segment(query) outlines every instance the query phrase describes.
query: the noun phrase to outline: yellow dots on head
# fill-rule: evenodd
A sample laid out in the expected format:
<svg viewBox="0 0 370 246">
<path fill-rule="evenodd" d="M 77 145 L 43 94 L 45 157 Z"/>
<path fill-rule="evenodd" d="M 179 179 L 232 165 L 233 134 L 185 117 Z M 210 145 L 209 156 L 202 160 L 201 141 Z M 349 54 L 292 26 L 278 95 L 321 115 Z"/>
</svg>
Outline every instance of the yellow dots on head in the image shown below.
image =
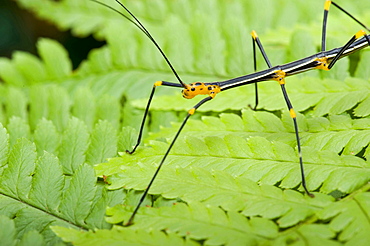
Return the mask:
<svg viewBox="0 0 370 246">
<path fill-rule="evenodd" d="M 208 95 L 212 97 L 212 98 L 216 97 L 214 96 L 221 91 L 221 89 L 218 85 L 205 83 L 200 82 L 196 82 L 188 85 L 187 86 L 182 92 L 184 98 L 190 99 L 198 95 Z"/>
</svg>

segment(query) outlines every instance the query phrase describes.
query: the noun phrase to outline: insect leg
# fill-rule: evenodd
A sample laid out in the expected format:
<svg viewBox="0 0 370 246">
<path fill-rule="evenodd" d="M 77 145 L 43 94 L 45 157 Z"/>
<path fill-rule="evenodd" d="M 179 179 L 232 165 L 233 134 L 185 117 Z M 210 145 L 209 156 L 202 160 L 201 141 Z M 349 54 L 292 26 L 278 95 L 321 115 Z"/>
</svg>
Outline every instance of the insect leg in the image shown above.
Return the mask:
<svg viewBox="0 0 370 246">
<path fill-rule="evenodd" d="M 300 140 L 296 115 L 288 95 L 285 88 L 285 74 L 284 72 L 280 70 L 281 71 L 276 71 L 276 76 L 275 80 L 278 81 L 281 87 L 283 95 L 285 100 L 291 117 L 293 121 L 296 139 L 297 143 L 297 147 L 299 156 L 300 170 L 301 172 L 302 186 L 307 194 L 311 197 L 314 197 L 314 195 L 308 191 L 306 184 L 306 181 L 304 171 L 303 161 Z"/>
<path fill-rule="evenodd" d="M 139 209 L 155 179 L 164 163 L 173 146 L 182 130 L 186 124 L 189 118 L 195 113 L 196 109 L 197 109 L 206 102 L 214 98 L 210 96 L 203 99 L 199 102 L 191 109 L 189 110 L 187 115 L 183 121 L 174 138 L 170 144 L 160 163 L 150 181 L 147 187 L 141 197 L 139 202 L 135 208 L 131 216 L 125 226 L 129 226 L 129 225 L 133 224 L 134 218 Z"/>
<path fill-rule="evenodd" d="M 261 42 L 256 32 L 253 30 L 251 33 L 253 44 L 253 55 L 254 67 L 254 71 L 257 71 L 256 49 L 256 43 L 258 47 L 263 56 L 265 61 L 270 69 L 272 66 L 268 58 Z M 253 107 L 252 108 L 250 104 L 249 106 L 252 110 L 256 110 L 259 101 L 258 94 L 258 86 L 256 82 L 255 84 L 255 106 Z"/>
<path fill-rule="evenodd" d="M 299 157 L 300 169 L 301 171 L 302 185 L 305 191 L 309 196 L 313 197 L 314 195 L 308 191 L 306 184 L 306 182 L 304 172 L 303 161 L 301 149 L 301 145 L 300 141 L 297 121 L 295 112 L 289 98 L 285 88 L 285 73 L 281 71 L 277 71 L 277 75 L 275 79 L 277 81 L 278 81 L 281 87 L 285 101 L 286 101 L 290 115 L 293 121 L 296 138 Z M 256 32 L 252 30 L 251 34 L 254 41 L 257 45 L 261 52 L 268 67 L 271 68 L 272 66 L 271 62 L 269 60 L 261 42 Z"/>
<path fill-rule="evenodd" d="M 330 62 L 328 66 L 328 69 L 331 69 L 335 64 L 341 57 L 343 53 L 347 50 L 350 45 L 352 44 L 358 39 L 364 36 L 369 44 L 370 46 L 370 40 L 368 36 L 366 35 L 365 31 L 361 30 L 355 34 L 339 51 L 335 56 Z"/>
<path fill-rule="evenodd" d="M 156 87 L 161 86 L 177 87 L 181 87 L 182 89 L 182 85 L 181 84 L 168 82 L 162 81 L 158 81 L 154 83 L 152 90 L 147 103 L 141 124 L 137 140 L 137 142 L 131 151 L 130 150 L 126 150 L 126 154 L 127 153 L 131 154 L 135 152 L 141 141 L 146 119 L 148 114 L 151 103 L 155 93 Z"/>
<path fill-rule="evenodd" d="M 329 0 L 326 0 L 325 4 L 324 5 L 324 12 L 322 30 L 322 40 L 321 51 L 325 51 L 326 49 L 326 31 L 328 15 L 331 4 L 337 8 L 348 16 L 359 24 L 368 31 L 370 32 L 370 28 L 369 28 L 352 15 L 347 11 L 334 2 Z M 370 43 L 369 39 L 367 38 L 369 43 Z"/>
</svg>

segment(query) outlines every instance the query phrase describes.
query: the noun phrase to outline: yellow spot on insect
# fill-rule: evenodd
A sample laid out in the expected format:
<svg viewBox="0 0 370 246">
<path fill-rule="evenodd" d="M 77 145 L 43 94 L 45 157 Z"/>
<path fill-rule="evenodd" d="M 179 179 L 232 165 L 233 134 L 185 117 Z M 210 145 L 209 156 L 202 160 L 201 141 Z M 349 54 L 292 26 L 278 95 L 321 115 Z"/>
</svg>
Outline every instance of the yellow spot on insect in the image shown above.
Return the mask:
<svg viewBox="0 0 370 246">
<path fill-rule="evenodd" d="M 196 109 L 194 108 L 193 108 L 189 110 L 188 113 L 188 114 L 193 115 L 194 114 Z"/>
<path fill-rule="evenodd" d="M 359 30 L 361 31 L 357 32 L 355 36 L 356 38 L 357 39 L 365 35 L 366 35 L 366 34 L 364 30 Z"/>
<path fill-rule="evenodd" d="M 206 83 L 199 82 L 195 82 L 188 85 L 186 85 L 186 87 L 182 92 L 183 97 L 189 99 L 190 99 L 198 95 L 208 95 L 214 98 L 218 92 L 219 93 L 221 90 L 221 89 L 218 85 Z"/>
<path fill-rule="evenodd" d="M 331 5 L 331 1 L 329 0 L 327 0 L 324 5 L 324 10 L 329 11 L 330 5 Z"/>
<path fill-rule="evenodd" d="M 296 114 L 293 108 L 292 107 L 289 111 L 291 119 L 292 118 L 296 118 Z"/>
<path fill-rule="evenodd" d="M 281 85 L 285 84 L 285 79 L 286 73 L 283 71 L 281 70 L 277 70 L 273 72 L 275 73 L 273 80 L 275 80 Z"/>
<path fill-rule="evenodd" d="M 257 39 L 258 37 L 258 36 L 255 30 L 254 29 L 251 33 L 251 34 L 253 38 L 253 39 Z"/>
<path fill-rule="evenodd" d="M 162 85 L 162 81 L 156 81 L 154 84 L 154 86 L 161 86 Z"/>
<path fill-rule="evenodd" d="M 320 58 L 316 58 L 315 61 L 317 61 L 319 63 L 316 67 L 316 69 L 320 69 L 328 71 L 329 70 L 328 65 L 327 59 L 326 57 L 322 57 Z"/>
</svg>

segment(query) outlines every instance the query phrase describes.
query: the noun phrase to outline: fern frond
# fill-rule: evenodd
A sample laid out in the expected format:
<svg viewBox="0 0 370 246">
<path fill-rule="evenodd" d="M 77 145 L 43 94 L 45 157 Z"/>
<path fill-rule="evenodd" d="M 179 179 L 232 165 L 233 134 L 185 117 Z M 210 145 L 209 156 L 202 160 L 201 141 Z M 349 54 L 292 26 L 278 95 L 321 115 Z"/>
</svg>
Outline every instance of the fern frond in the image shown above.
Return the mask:
<svg viewBox="0 0 370 246">
<path fill-rule="evenodd" d="M 63 176 L 63 172 L 61 167 L 57 158 L 51 154 L 45 152 L 43 156 L 39 158 L 38 162 L 35 169 L 35 173 L 32 179 L 32 188 L 30 192 L 29 197 L 34 202 L 36 206 L 45 210 L 49 210 L 55 213 L 59 213 L 58 209 L 60 201 L 62 197 L 62 191 L 64 187 L 65 183 Z"/>
<path fill-rule="evenodd" d="M 54 232 L 66 242 L 71 242 L 77 246 L 88 246 L 92 244 L 97 245 L 131 245 L 146 246 L 150 245 L 154 246 L 158 245 L 166 245 L 170 246 L 174 245 L 185 246 L 194 246 L 201 245 L 196 242 L 192 240 L 188 239 L 184 239 L 180 236 L 173 233 L 164 232 L 155 230 L 148 232 L 140 230 L 135 230 L 124 228 L 119 228 L 115 227 L 111 230 L 99 230 L 95 231 L 83 232 L 70 228 L 68 228 L 57 226 L 53 226 L 52 228 Z"/>
<path fill-rule="evenodd" d="M 45 243 L 44 239 L 43 238 L 38 232 L 34 231 L 30 231 L 27 233 L 25 233 L 21 240 L 17 240 L 16 235 L 16 229 L 14 221 L 3 215 L 0 215 L 0 226 L 2 229 L 0 233 L 0 239 L 2 244 L 5 245 L 27 245 L 28 243 L 32 243 L 32 245 L 44 245 Z"/>
<path fill-rule="evenodd" d="M 226 171 L 210 171 L 206 169 L 194 167 L 181 168 L 167 167 L 162 172 L 149 192 L 151 194 L 159 194 L 164 197 L 169 199 L 180 198 L 185 202 L 196 201 L 222 208 L 227 211 L 240 212 L 246 216 L 260 216 L 271 219 L 277 219 L 279 226 L 283 228 L 292 226 L 309 217 L 332 202 L 330 196 L 319 196 L 313 200 L 294 191 L 282 191 L 275 187 L 270 185 L 264 185 L 258 186 L 256 182 L 242 176 L 234 177 Z M 107 179 L 110 184 L 109 189 L 115 189 L 123 187 L 126 189 L 143 189 L 147 186 L 148 179 L 138 177 L 150 177 L 156 169 L 144 167 L 146 168 L 130 167 L 132 168 L 125 168 L 124 172 Z"/>
<path fill-rule="evenodd" d="M 30 192 L 32 180 L 32 174 L 34 173 L 36 156 L 36 150 L 34 145 L 29 141 L 25 139 L 19 139 L 13 147 L 9 155 L 9 162 L 7 168 L 3 170 L 2 178 L 0 182 L 1 190 L 7 194 L 12 197 L 19 197 L 20 199 L 27 200 L 28 194 Z"/>
<path fill-rule="evenodd" d="M 249 220 L 240 214 L 233 212 L 226 213 L 221 209 L 217 207 L 204 205 L 203 203 L 192 202 L 187 205 L 180 203 L 170 207 L 163 207 L 158 209 L 148 208 L 144 209 L 138 216 L 142 222 L 136 223 L 132 228 L 139 229 L 144 229 L 154 227 L 159 230 L 165 229 L 171 232 L 175 232 L 179 235 L 198 240 L 206 240 L 204 244 L 215 245 L 239 245 L 244 243 L 251 244 L 255 244 L 265 242 L 277 235 L 277 228 L 275 224 L 263 218 L 254 218 Z M 107 210 L 108 215 L 113 217 L 107 217 L 113 223 L 118 223 L 131 213 L 121 206 L 117 206 Z M 265 229 L 262 231 L 258 229 L 263 228 Z"/>
<path fill-rule="evenodd" d="M 344 244 L 353 245 L 366 245 L 369 239 L 368 232 L 370 224 L 367 218 L 369 210 L 368 202 L 369 196 L 369 185 L 365 185 L 364 187 L 340 201 L 331 204 L 319 212 L 316 216 L 312 218 L 309 224 L 302 225 L 301 227 L 294 227 L 280 234 L 274 243 L 277 244 L 285 244 L 289 242 L 296 242 L 305 241 L 309 245 L 315 245 L 319 244 L 332 245 Z M 329 223 L 321 223 L 321 221 L 325 221 Z"/>
<path fill-rule="evenodd" d="M 41 59 L 35 57 L 27 53 L 19 51 L 13 54 L 13 59 L 11 60 L 4 58 L 0 58 L 0 74 L 2 79 L 7 83 L 11 85 L 18 86 L 32 85 L 33 84 L 52 80 L 57 81 L 61 81 L 68 76 L 70 76 L 72 69 L 72 64 L 65 49 L 58 42 L 48 39 L 40 39 L 37 45 L 39 56 L 40 54 Z"/>
<path fill-rule="evenodd" d="M 61 135 L 57 130 L 55 126 L 52 121 L 44 119 L 41 119 L 37 125 L 35 130 L 33 136 L 36 146 L 38 153 L 38 155 L 42 155 L 43 151 L 46 151 L 55 155 L 57 155 L 60 144 L 61 139 Z"/>
<path fill-rule="evenodd" d="M 39 57 L 16 51 L 11 59 L 0 57 L 0 79 L 4 82 L 0 88 L 0 120 L 7 129 L 0 127 L 0 225 L 9 236 L 4 239 L 0 231 L 1 242 L 28 244 L 55 244 L 62 243 L 53 231 L 66 241 L 79 245 L 104 244 L 170 245 L 225 244 L 298 244 L 303 242 L 310 244 L 361 243 L 369 226 L 365 220 L 367 211 L 367 183 L 370 177 L 368 160 L 370 156 L 368 119 L 363 117 L 369 116 L 369 52 L 362 52 L 353 59 L 343 59 L 328 73 L 312 72 L 307 76 L 287 78 L 287 89 L 295 108 L 303 114 L 298 116 L 308 188 L 315 191 L 316 198 L 310 200 L 295 190 L 300 188 L 299 167 L 290 117 L 280 112 L 286 107 L 277 84 L 261 83 L 260 109 L 272 111 L 277 114 L 244 111 L 242 118 L 234 114 L 254 102 L 253 88 L 247 87 L 224 92 L 199 110 L 199 115 L 214 115 L 214 111 L 225 113 L 219 118 L 206 116 L 200 121 L 191 121 L 170 155 L 144 204 L 160 208 L 140 208 L 135 225 L 131 228 L 110 225 L 129 217 L 131 206 L 123 210 L 117 204 L 137 204 L 137 200 L 168 146 L 167 141 L 176 131 L 177 124 L 147 138 L 148 146 L 140 148 L 134 156 L 123 155 L 96 166 L 96 175 L 91 165 L 116 155 L 116 150 L 124 151 L 132 145 L 133 130 L 121 126 L 138 126 L 142 116 L 143 98 L 147 98 L 153 82 L 158 80 L 175 81 L 173 76 L 160 55 L 147 38 L 128 22 L 109 10 L 90 1 L 16 0 L 19 4 L 43 18 L 79 36 L 93 35 L 107 41 L 107 46 L 91 52 L 87 60 L 75 71 L 71 72 L 71 63 L 65 49 L 55 41 L 42 38 L 37 45 Z M 322 16 L 322 1 L 265 0 L 261 1 L 132 1 L 127 4 L 140 18 L 159 43 L 185 82 L 223 80 L 253 72 L 249 32 L 254 28 L 259 34 L 273 65 L 292 61 L 316 52 L 320 35 L 320 20 Z M 159 97 L 150 118 L 149 131 L 169 122 L 181 121 L 181 112 L 185 112 L 196 103 L 172 96 L 172 90 L 157 88 Z M 328 48 L 342 46 L 359 27 L 332 11 L 328 36 Z M 349 10 L 366 23 L 370 23 L 368 1 L 360 1 Z M 109 211 L 108 224 L 103 217 L 107 206 L 112 207 Z M 349 198 L 334 202 L 332 196 Z M 181 204 L 173 205 L 172 198 L 176 198 Z M 257 69 L 266 68 L 261 61 Z M 103 1 L 114 7 L 114 1 Z"/>
<path fill-rule="evenodd" d="M 294 147 L 296 146 L 296 141 L 292 121 L 289 115 L 285 111 L 280 118 L 271 113 L 261 111 L 243 110 L 241 117 L 235 114 L 223 113 L 218 117 L 207 116 L 203 116 L 201 120 L 189 120 L 183 131 L 182 136 L 196 136 L 200 137 L 213 136 L 224 137 L 229 134 L 246 138 L 258 136 L 264 137 L 270 141 L 277 141 L 282 142 Z M 365 118 L 357 119 L 353 119 L 348 115 L 335 115 L 328 117 L 309 117 L 299 114 L 298 119 L 299 128 L 302 145 L 311 147 L 319 151 L 326 150 L 348 155 L 356 155 L 365 149 L 366 150 L 370 141 L 369 130 L 369 120 Z M 155 133 L 151 133 L 147 140 L 154 140 L 164 138 L 168 138 L 178 129 L 179 124 L 173 123 L 171 128 L 162 128 L 160 132 Z"/>
<path fill-rule="evenodd" d="M 8 131 L 10 134 L 10 145 L 13 146 L 19 138 L 30 138 L 30 128 L 26 121 L 24 119 L 17 117 L 11 117 L 9 121 L 9 124 L 7 125 Z"/>
<path fill-rule="evenodd" d="M 238 116 L 231 114 L 223 114 L 220 119 L 213 117 L 204 118 L 203 122 L 196 121 L 190 122 L 189 130 L 175 145 L 166 162 L 166 166 L 186 168 L 191 167 L 200 167 L 209 170 L 223 170 L 234 176 L 243 176 L 255 181 L 271 185 L 281 182 L 280 186 L 286 188 L 293 188 L 298 186 L 300 182 L 298 156 L 292 147 L 277 140 L 286 136 L 295 144 L 294 134 L 285 128 L 285 123 L 272 114 L 258 112 L 249 114 L 245 112 L 242 119 Z M 359 128 L 361 121 L 353 120 L 345 116 L 332 117 L 330 121 L 323 118 L 306 119 L 308 130 L 312 126 L 314 131 L 309 135 L 303 134 L 303 140 L 307 139 L 310 145 L 306 146 L 304 141 L 303 155 L 308 185 L 312 190 L 318 189 L 326 193 L 336 190 L 349 193 L 365 184 L 369 179 L 369 166 L 367 162 L 353 155 L 361 151 L 370 140 L 360 133 L 368 132 L 366 124 L 361 125 L 366 128 L 357 132 L 353 128 Z M 168 146 L 164 142 L 152 141 L 149 148 L 144 148 L 133 156 L 122 155 L 122 158 L 113 159 L 107 164 L 102 164 L 96 167 L 97 174 L 107 176 L 120 172 L 126 168 L 142 163 L 143 167 L 150 167 L 159 163 Z M 157 139 L 170 137 L 178 129 L 174 127 L 169 131 L 164 131 L 164 135 L 156 134 Z M 333 135 L 331 140 L 339 139 L 334 143 L 322 141 L 329 134 Z M 338 152 L 342 150 L 353 152 L 346 155 L 338 156 Z M 347 175 L 353 175 L 354 179 L 343 179 L 344 172 Z M 265 139 L 266 136 L 273 138 L 272 142 Z M 334 133 L 326 133 L 329 128 Z M 148 172 L 148 175 L 137 175 L 146 177 L 151 176 Z M 320 128 L 322 132 L 313 133 Z M 365 140 L 361 142 L 357 142 L 361 138 Z M 344 126 L 351 129 L 346 131 Z M 207 128 L 211 131 L 202 131 Z M 301 122 L 305 122 L 303 116 Z M 314 145 L 317 149 L 310 147 Z"/>
<path fill-rule="evenodd" d="M 85 124 L 81 121 L 76 118 L 72 118 L 69 123 L 69 126 L 64 134 L 61 144 L 60 149 L 60 153 L 59 157 L 63 167 L 64 167 L 64 172 L 68 174 L 73 174 L 78 167 L 81 163 L 85 162 L 85 153 L 88 148 L 89 142 L 89 135 Z"/>
<path fill-rule="evenodd" d="M 107 121 L 101 121 L 97 123 L 93 131 L 90 136 L 91 142 L 87 151 L 86 161 L 91 164 L 95 164 L 97 163 L 104 162 L 107 158 L 115 156 L 117 152 L 117 133 L 111 124 Z"/>
<path fill-rule="evenodd" d="M 95 183 L 94 174 L 92 169 L 86 165 L 81 165 L 75 172 L 73 177 L 68 185 L 65 189 L 63 198 L 60 203 L 60 209 L 62 214 L 70 221 L 74 221 L 81 226 L 85 225 L 84 219 L 86 218 L 89 213 L 89 210 L 85 208 L 91 208 L 93 198 L 96 191 Z"/>
<path fill-rule="evenodd" d="M 370 209 L 369 199 L 370 197 L 369 188 L 369 184 L 361 190 L 365 192 L 358 192 L 353 195 L 346 198 L 341 201 L 331 205 L 319 213 L 319 218 L 325 220 L 329 220 L 330 218 L 329 228 L 338 234 L 338 240 L 341 242 L 345 242 L 349 244 L 356 245 L 366 245 L 366 244 L 370 238 L 368 234 L 370 227 L 370 223 L 368 218 Z"/>
<path fill-rule="evenodd" d="M 50 121 L 42 120 L 34 136 L 38 143 L 37 145 L 24 138 L 20 138 L 11 146 L 9 142 L 9 137 L 5 128 L 1 127 L 0 132 L 0 142 L 2 147 L 0 153 L 1 166 L 0 189 L 0 199 L 1 223 L 5 222 L 8 229 L 14 227 L 14 232 L 7 231 L 10 240 L 19 241 L 27 246 L 33 242 L 54 245 L 62 241 L 50 230 L 49 226 L 56 225 L 67 227 L 82 228 L 86 230 L 90 228 L 110 228 L 109 224 L 104 221 L 105 206 L 113 206 L 121 202 L 125 195 L 122 191 L 106 191 L 101 184 L 97 186 L 95 173 L 90 165 L 84 164 L 82 159 L 76 158 L 81 154 L 76 146 L 71 149 L 60 147 L 58 140 L 52 139 L 49 144 L 42 143 L 57 134 L 61 134 L 64 140 L 68 135 L 73 143 L 73 137 L 69 133 L 58 133 Z M 74 172 L 67 175 L 62 171 L 70 168 L 68 163 L 61 163 L 57 157 L 52 154 L 43 151 L 43 147 L 51 149 L 61 156 L 66 155 L 73 156 Z M 82 122 L 72 118 L 71 122 L 81 126 Z M 17 132 L 10 132 L 11 137 L 17 136 Z M 81 132 L 77 126 L 73 131 Z"/>
</svg>

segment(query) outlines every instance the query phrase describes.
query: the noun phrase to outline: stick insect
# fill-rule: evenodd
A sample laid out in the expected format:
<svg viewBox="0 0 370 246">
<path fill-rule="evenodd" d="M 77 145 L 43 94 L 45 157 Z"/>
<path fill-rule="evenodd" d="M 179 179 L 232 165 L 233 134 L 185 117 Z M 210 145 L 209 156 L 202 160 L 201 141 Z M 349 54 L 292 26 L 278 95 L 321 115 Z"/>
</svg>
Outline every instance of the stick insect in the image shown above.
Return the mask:
<svg viewBox="0 0 370 246">
<path fill-rule="evenodd" d="M 324 4 L 324 10 L 321 39 L 321 51 L 305 58 L 281 65 L 273 66 L 270 61 L 258 36 L 255 30 L 251 32 L 253 43 L 253 56 L 255 73 L 253 73 L 223 81 L 202 83 L 204 82 L 196 82 L 188 84 L 184 83 L 159 45 L 150 33 L 135 15 L 123 4 L 118 0 L 114 0 L 128 13 L 128 16 L 110 6 L 95 0 L 91 0 L 104 6 L 114 11 L 124 17 L 142 31 L 156 47 L 163 57 L 177 80 L 177 82 L 159 81 L 155 82 L 153 86 L 146 106 L 138 136 L 137 141 L 132 150 L 126 150 L 127 153 L 133 154 L 141 142 L 144 126 L 148 115 L 149 109 L 157 87 L 162 86 L 173 87 L 182 89 L 182 94 L 184 98 L 191 99 L 198 95 L 207 95 L 191 108 L 180 126 L 146 188 L 126 225 L 130 225 L 133 223 L 135 216 L 148 193 L 159 172 L 176 141 L 188 120 L 200 106 L 213 99 L 221 92 L 230 89 L 250 84 L 255 84 L 255 105 L 251 108 L 256 109 L 258 104 L 258 83 L 264 81 L 274 80 L 278 82 L 280 86 L 288 109 L 293 122 L 298 153 L 302 187 L 308 196 L 314 197 L 307 187 L 304 171 L 303 159 L 301 151 L 301 146 L 296 115 L 285 87 L 285 78 L 289 76 L 297 74 L 314 69 L 329 70 L 335 65 L 338 60 L 366 47 L 370 45 L 370 35 L 363 30 L 357 31 L 343 46 L 326 51 L 326 30 L 329 10 L 332 5 L 351 18 L 370 33 L 370 29 L 348 12 L 337 4 L 330 0 L 326 0 Z M 256 72 L 256 59 L 257 47 L 268 67 L 267 69 Z"/>
</svg>

